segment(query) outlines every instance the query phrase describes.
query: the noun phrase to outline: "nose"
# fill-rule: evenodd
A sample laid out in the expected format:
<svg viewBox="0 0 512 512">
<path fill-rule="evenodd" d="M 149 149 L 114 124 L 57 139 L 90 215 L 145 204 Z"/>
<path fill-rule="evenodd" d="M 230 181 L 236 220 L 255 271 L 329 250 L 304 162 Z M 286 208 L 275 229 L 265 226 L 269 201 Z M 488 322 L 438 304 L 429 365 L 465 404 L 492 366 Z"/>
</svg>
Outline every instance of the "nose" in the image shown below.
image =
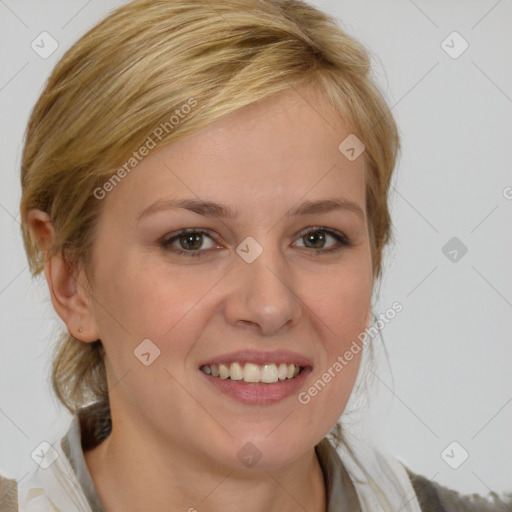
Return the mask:
<svg viewBox="0 0 512 512">
<path fill-rule="evenodd" d="M 265 336 L 273 335 L 285 328 L 289 328 L 297 324 L 302 314 L 302 303 L 294 288 L 293 278 L 285 258 L 278 249 L 264 249 L 260 256 L 250 264 L 238 257 L 233 264 L 237 267 L 229 274 L 233 284 L 230 295 L 226 298 L 225 314 L 229 323 L 237 327 L 249 326 Z"/>
</svg>

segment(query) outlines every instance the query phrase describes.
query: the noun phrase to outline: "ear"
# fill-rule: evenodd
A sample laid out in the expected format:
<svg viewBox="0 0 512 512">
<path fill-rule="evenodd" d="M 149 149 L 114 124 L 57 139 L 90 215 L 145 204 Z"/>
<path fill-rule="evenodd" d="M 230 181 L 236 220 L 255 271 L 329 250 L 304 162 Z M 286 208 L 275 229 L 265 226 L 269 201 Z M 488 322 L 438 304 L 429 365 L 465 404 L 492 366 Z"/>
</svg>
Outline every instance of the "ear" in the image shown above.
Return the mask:
<svg viewBox="0 0 512 512">
<path fill-rule="evenodd" d="M 48 213 L 35 209 L 28 213 L 27 222 L 33 238 L 40 249 L 45 255 L 44 271 L 50 293 L 53 306 L 56 312 L 66 325 L 70 334 L 76 339 L 86 342 L 92 342 L 100 338 L 93 313 L 92 300 L 88 284 L 83 271 L 76 268 L 67 262 L 60 251 L 50 257 L 47 256 L 55 241 L 55 233 Z"/>
</svg>

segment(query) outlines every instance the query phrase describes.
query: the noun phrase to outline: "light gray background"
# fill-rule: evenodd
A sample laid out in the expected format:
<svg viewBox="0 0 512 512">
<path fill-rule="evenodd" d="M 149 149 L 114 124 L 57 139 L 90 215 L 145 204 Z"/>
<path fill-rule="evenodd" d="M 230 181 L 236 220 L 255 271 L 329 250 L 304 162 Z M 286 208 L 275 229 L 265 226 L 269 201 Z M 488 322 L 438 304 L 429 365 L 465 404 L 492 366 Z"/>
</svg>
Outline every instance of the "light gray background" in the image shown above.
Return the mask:
<svg viewBox="0 0 512 512">
<path fill-rule="evenodd" d="M 391 204 L 397 242 L 388 250 L 377 313 L 385 311 L 397 299 L 405 308 L 382 332 L 389 353 L 392 375 L 384 363 L 375 383 L 365 428 L 386 449 L 419 473 L 458 490 L 483 494 L 512 490 L 512 264 L 512 199 L 512 172 L 512 69 L 511 0 L 450 1 L 374 0 L 316 0 L 310 2 L 336 16 L 344 28 L 371 49 L 377 77 L 400 127 L 403 149 L 394 180 Z M 48 355 L 57 331 L 64 325 L 52 310 L 44 281 L 31 282 L 19 232 L 19 167 L 23 133 L 29 114 L 53 66 L 73 42 L 111 9 L 125 2 L 109 0 L 53 1 L 0 0 L 0 145 L 1 149 L 0 228 L 2 248 L 0 270 L 0 472 L 21 479 L 34 463 L 29 455 L 42 440 L 53 440 L 67 428 L 70 416 L 50 393 Z M 59 49 L 45 61 L 32 50 L 31 43 L 42 31 L 47 31 L 59 42 Z M 457 60 L 450 57 L 440 44 L 452 31 L 458 31 L 470 46 Z M 469 452 L 469 458 L 457 469 L 450 468 L 440 454 L 454 440 Z M 454 264 L 440 250 L 455 235 L 468 247 L 468 253 Z"/>
</svg>

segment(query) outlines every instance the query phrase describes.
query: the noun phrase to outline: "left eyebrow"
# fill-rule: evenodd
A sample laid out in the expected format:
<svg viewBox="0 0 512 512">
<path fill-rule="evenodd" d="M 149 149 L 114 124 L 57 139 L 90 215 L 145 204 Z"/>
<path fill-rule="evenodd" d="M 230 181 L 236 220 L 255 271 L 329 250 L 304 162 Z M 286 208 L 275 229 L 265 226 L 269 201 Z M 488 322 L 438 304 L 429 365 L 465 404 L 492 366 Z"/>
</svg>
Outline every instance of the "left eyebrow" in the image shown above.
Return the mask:
<svg viewBox="0 0 512 512">
<path fill-rule="evenodd" d="M 154 203 L 148 207 L 138 216 L 138 220 L 157 212 L 175 209 L 186 209 L 207 217 L 237 220 L 240 214 L 228 206 L 209 201 L 194 199 L 176 199 L 174 200 L 161 200 Z M 305 201 L 287 213 L 287 217 L 310 215 L 328 213 L 332 211 L 345 211 L 354 213 L 364 220 L 364 213 L 357 203 L 346 199 L 335 198 L 313 201 Z"/>
<path fill-rule="evenodd" d="M 294 216 L 309 215 L 327 213 L 340 210 L 355 213 L 364 221 L 364 213 L 357 203 L 346 199 L 341 199 L 335 198 L 333 199 L 329 199 L 314 201 L 306 201 L 302 203 L 297 207 L 288 213 L 288 216 Z"/>
</svg>

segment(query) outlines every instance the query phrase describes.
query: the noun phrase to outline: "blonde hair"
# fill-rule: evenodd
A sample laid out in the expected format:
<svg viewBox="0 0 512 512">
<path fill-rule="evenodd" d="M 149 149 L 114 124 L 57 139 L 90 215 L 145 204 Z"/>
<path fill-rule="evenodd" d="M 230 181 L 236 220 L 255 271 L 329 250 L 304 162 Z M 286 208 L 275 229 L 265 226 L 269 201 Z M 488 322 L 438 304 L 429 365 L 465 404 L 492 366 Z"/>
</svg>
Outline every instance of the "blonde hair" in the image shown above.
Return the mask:
<svg viewBox="0 0 512 512">
<path fill-rule="evenodd" d="M 227 114 L 280 91 L 301 85 L 311 86 L 365 145 L 367 210 L 374 278 L 380 277 L 383 248 L 390 239 L 391 223 L 387 203 L 389 186 L 399 147 L 397 128 L 385 100 L 370 76 L 370 58 L 366 49 L 338 27 L 334 19 L 300 0 L 224 0 L 213 7 L 211 0 L 135 0 L 115 10 L 78 40 L 58 62 L 31 114 L 26 133 L 21 166 L 22 198 L 20 204 L 23 240 L 33 277 L 43 271 L 45 259 L 60 252 L 72 265 L 81 265 L 90 273 L 90 258 L 96 224 L 102 205 L 95 192 L 106 185 L 120 169 L 145 142 L 159 125 L 169 128 L 157 142 L 158 148 L 191 134 Z M 52 386 L 60 402 L 73 413 L 92 400 L 109 399 L 101 339 L 91 343 L 81 342 L 65 332 L 55 349 L 52 368 Z M 38 247 L 28 228 L 27 215 L 32 208 L 48 212 L 56 234 L 54 246 L 46 256 Z M 176 111 L 197 102 L 178 123 L 169 127 L 169 119 Z"/>
</svg>

